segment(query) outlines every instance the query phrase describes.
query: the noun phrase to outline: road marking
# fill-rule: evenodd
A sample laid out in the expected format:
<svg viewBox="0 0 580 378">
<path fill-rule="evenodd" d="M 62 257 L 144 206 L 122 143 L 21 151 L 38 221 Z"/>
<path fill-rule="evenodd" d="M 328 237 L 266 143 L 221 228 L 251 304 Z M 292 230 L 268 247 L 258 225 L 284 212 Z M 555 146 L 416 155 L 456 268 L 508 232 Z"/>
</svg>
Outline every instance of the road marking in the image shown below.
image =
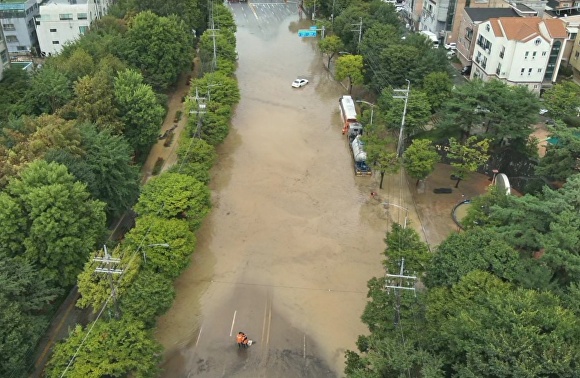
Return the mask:
<svg viewBox="0 0 580 378">
<path fill-rule="evenodd" d="M 197 339 L 195 345 L 197 348 L 198 344 L 202 331 L 203 327 L 200 327 L 200 328 Z"/>
<path fill-rule="evenodd" d="M 267 308 L 268 310 L 268 301 L 266 301 L 264 310 L 264 314 L 263 327 L 261 339 L 261 345 L 264 345 L 264 338 L 266 330 Z"/>
<path fill-rule="evenodd" d="M 267 334 L 266 342 L 267 346 L 269 344 L 269 340 L 271 325 L 272 312 L 271 307 L 271 302 L 270 304 L 268 317 L 268 321 Z"/>
<path fill-rule="evenodd" d="M 304 333 L 303 340 L 303 357 L 305 360 L 306 356 L 306 340 L 305 335 Z"/>
<path fill-rule="evenodd" d="M 251 3 L 249 3 L 249 6 L 254 15 L 257 21 L 258 19 L 259 21 L 259 19 L 255 10 L 255 8 L 253 4 Z"/>
<path fill-rule="evenodd" d="M 231 328 L 230 333 L 230 338 L 232 335 L 234 326 L 235 322 L 235 321 L 237 310 L 235 311 L 234 312 Z"/>
</svg>

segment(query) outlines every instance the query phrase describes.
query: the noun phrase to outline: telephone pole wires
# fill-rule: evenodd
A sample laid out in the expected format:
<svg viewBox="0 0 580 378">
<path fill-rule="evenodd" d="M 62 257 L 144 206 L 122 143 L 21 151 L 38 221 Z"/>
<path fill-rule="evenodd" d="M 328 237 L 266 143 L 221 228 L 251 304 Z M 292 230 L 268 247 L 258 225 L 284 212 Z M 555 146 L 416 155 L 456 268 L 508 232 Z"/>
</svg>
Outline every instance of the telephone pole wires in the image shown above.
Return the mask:
<svg viewBox="0 0 580 378">
<path fill-rule="evenodd" d="M 123 274 L 124 270 L 115 268 L 122 261 L 118 258 L 113 258 L 108 252 L 107 246 L 104 244 L 104 257 L 97 257 L 93 258 L 93 261 L 103 264 L 96 268 L 94 272 L 100 273 L 104 273 L 108 274 L 110 284 L 111 288 L 111 295 L 113 300 L 115 312 L 115 318 L 120 318 L 120 313 L 118 305 L 116 289 L 112 278 L 113 274 Z"/>
<path fill-rule="evenodd" d="M 415 276 L 410 276 L 405 274 L 404 265 L 405 261 L 404 258 L 401 258 L 400 271 L 398 275 L 394 274 L 386 274 L 386 282 L 385 287 L 388 293 L 391 289 L 395 291 L 396 298 L 395 311 L 396 309 L 395 315 L 394 324 L 398 325 L 400 321 L 400 290 L 408 290 L 413 291 L 416 296 L 415 282 L 418 278 Z"/>
<path fill-rule="evenodd" d="M 353 26 L 358 28 L 355 29 L 350 30 L 353 32 L 357 32 L 358 34 L 357 52 L 360 52 L 360 45 L 362 37 L 362 17 L 360 17 L 360 19 L 359 23 L 351 24 Z"/>
</svg>

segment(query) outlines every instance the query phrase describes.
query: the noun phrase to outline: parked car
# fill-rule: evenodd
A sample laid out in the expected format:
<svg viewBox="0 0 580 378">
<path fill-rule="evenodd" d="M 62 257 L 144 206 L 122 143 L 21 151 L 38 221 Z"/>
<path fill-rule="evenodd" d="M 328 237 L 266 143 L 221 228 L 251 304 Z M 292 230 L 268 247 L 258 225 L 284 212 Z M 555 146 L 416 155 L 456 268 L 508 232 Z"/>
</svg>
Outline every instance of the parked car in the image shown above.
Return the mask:
<svg viewBox="0 0 580 378">
<path fill-rule="evenodd" d="M 463 75 L 469 75 L 471 72 L 471 67 L 473 66 L 464 66 L 461 71 L 460 73 Z"/>
<path fill-rule="evenodd" d="M 450 59 L 451 59 L 456 56 L 456 52 L 453 50 L 451 50 L 447 52 L 447 58 Z"/>
<path fill-rule="evenodd" d="M 299 78 L 293 81 L 291 86 L 294 88 L 297 88 L 302 87 L 308 84 L 308 80 L 306 79 L 301 79 Z"/>
<path fill-rule="evenodd" d="M 456 43 L 452 42 L 453 43 L 445 44 L 444 47 L 445 49 L 450 50 L 456 50 Z"/>
</svg>

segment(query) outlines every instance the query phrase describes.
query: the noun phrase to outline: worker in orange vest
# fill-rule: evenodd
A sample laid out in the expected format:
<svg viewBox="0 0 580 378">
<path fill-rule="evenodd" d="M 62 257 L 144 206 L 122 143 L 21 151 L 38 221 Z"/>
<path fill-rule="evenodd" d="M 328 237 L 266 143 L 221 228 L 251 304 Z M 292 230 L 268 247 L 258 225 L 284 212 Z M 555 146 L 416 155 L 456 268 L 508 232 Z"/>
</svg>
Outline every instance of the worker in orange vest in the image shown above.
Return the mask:
<svg viewBox="0 0 580 378">
<path fill-rule="evenodd" d="M 238 332 L 237 337 L 236 335 L 236 339 L 238 346 L 238 348 L 244 347 L 244 340 L 248 340 L 247 339 L 246 335 L 242 332 Z"/>
</svg>

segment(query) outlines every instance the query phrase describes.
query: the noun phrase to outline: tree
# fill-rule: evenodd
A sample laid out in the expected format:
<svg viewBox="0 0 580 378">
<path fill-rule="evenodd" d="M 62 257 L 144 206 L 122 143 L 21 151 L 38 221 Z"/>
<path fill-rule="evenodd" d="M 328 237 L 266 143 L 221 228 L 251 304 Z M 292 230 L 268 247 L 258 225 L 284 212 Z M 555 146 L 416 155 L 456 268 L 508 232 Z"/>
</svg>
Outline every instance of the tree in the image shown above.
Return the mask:
<svg viewBox="0 0 580 378">
<path fill-rule="evenodd" d="M 121 116 L 120 117 L 124 125 L 124 135 L 135 152 L 137 156 L 145 155 L 156 141 L 165 115 L 165 111 L 162 106 L 158 104 L 155 94 L 150 86 L 143 83 L 143 78 L 141 74 L 132 70 L 126 70 L 119 73 L 114 83 L 114 95 L 116 106 Z"/>
<path fill-rule="evenodd" d="M 330 64 L 333 57 L 337 54 L 344 49 L 344 45 L 338 36 L 332 35 L 322 39 L 319 43 L 319 49 L 323 54 L 327 54 L 328 58 L 328 69 L 330 69 Z"/>
<path fill-rule="evenodd" d="M 214 67 L 210 66 L 213 64 L 214 48 L 214 35 L 215 37 L 216 57 L 232 62 L 236 61 L 237 54 L 236 47 L 236 39 L 234 34 L 227 29 L 218 31 L 220 32 L 208 30 L 201 35 L 199 46 L 199 56 L 204 66 L 203 71 L 211 71 Z"/>
<path fill-rule="evenodd" d="M 229 126 L 232 114 L 232 109 L 230 105 L 223 105 L 217 102 L 209 102 L 206 107 L 207 111 L 202 117 L 201 122 L 201 127 L 198 133 L 201 138 L 209 144 L 213 146 L 216 146 L 223 142 L 229 133 Z M 189 120 L 189 128 L 197 131 L 197 128 L 200 123 L 199 114 L 196 118 L 192 117 Z"/>
<path fill-rule="evenodd" d="M 60 290 L 54 288 L 42 274 L 33 268 L 32 264 L 21 259 L 8 258 L 0 252 L 0 284 L 2 288 L 0 292 L 0 337 L 0 375 L 4 377 L 25 376 L 27 372 L 25 367 L 30 366 L 34 349 L 48 324 L 48 318 L 41 313 L 46 310 L 47 304 L 51 302 L 60 294 Z"/>
<path fill-rule="evenodd" d="M 489 150 L 489 141 L 485 139 L 478 141 L 476 136 L 472 136 L 467 139 L 463 145 L 453 138 L 449 138 L 449 148 L 448 157 L 452 160 L 451 164 L 453 168 L 452 174 L 457 177 L 456 188 L 458 187 L 460 181 L 464 179 L 468 173 L 474 172 L 489 159 L 488 148 Z"/>
<path fill-rule="evenodd" d="M 349 93 L 352 93 L 352 89 L 353 85 L 362 84 L 364 79 L 363 72 L 363 57 L 360 55 L 344 55 L 346 56 L 341 56 L 337 59 L 335 76 L 338 81 L 341 81 L 348 78 L 349 82 Z"/>
<path fill-rule="evenodd" d="M 386 173 L 395 173 L 399 171 L 400 167 L 400 162 L 396 152 L 392 151 L 392 147 L 389 146 L 389 140 L 381 138 L 375 133 L 371 131 L 364 137 L 365 147 L 367 154 L 367 162 L 376 170 L 380 172 L 380 184 L 379 186 L 382 190 L 384 177 Z"/>
<path fill-rule="evenodd" d="M 431 108 L 425 93 L 416 90 L 410 92 L 407 103 L 407 107 L 405 115 L 405 131 L 407 135 L 411 136 L 419 132 L 424 130 L 426 125 L 431 117 Z M 398 99 L 392 98 L 395 94 L 391 88 L 385 88 L 382 92 L 378 102 L 380 111 L 380 116 L 388 128 L 397 130 L 401 127 L 405 101 L 399 98 Z"/>
<path fill-rule="evenodd" d="M 177 152 L 179 159 L 179 164 L 171 167 L 170 171 L 189 175 L 189 176 L 195 177 L 198 181 L 208 185 L 210 177 L 209 172 L 218 157 L 214 147 L 206 142 L 205 140 L 192 137 L 194 138 L 183 138 L 179 145 Z"/>
<path fill-rule="evenodd" d="M 517 251 L 503 240 L 500 234 L 492 230 L 483 228 L 477 228 L 461 233 L 453 233 L 438 246 L 432 262 L 425 278 L 425 284 L 430 288 L 442 286 L 449 287 L 453 286 L 469 273 L 476 270 L 485 271 L 505 281 L 517 282 L 521 271 L 520 257 Z"/>
<path fill-rule="evenodd" d="M 74 283 L 88 256 L 103 233 L 105 217 L 103 203 L 91 199 L 84 184 L 76 181 L 63 165 L 37 160 L 21 172 L 19 178 L 12 179 L 5 190 L 20 207 L 20 214 L 26 220 L 23 241 L 19 247 L 10 251 L 9 256 L 21 256 L 40 267 L 47 278 L 56 286 L 65 287 Z M 13 229 L 20 219 L 1 218 L 0 225 L 1 229 Z"/>
<path fill-rule="evenodd" d="M 446 72 L 433 72 L 424 77 L 422 87 L 423 92 L 424 92 L 431 107 L 432 111 L 436 111 L 450 98 L 452 93 L 453 83 L 448 73 Z"/>
<path fill-rule="evenodd" d="M 205 2 L 196 0 L 169 0 L 161 2 L 154 0 L 141 0 L 130 3 L 138 12 L 147 11 L 151 11 L 157 15 L 167 17 L 172 15 L 176 15 L 182 19 L 187 25 L 187 29 L 203 30 L 206 26 L 206 22 L 204 19 L 208 12 L 207 7 Z M 214 22 L 219 28 L 231 26 L 228 24 L 221 24 L 226 20 L 222 15 L 221 4 L 213 4 L 214 16 Z M 131 8 L 130 12 L 135 11 Z"/>
<path fill-rule="evenodd" d="M 0 83 L 0 93 L 3 93 L 0 97 L 0 121 L 7 121 L 12 116 L 17 117 L 24 114 L 28 114 L 30 110 L 27 105 L 25 100 L 26 94 L 30 87 L 30 78 L 27 72 L 19 68 L 14 67 L 5 70 L 3 73 L 3 79 Z"/>
<path fill-rule="evenodd" d="M 130 64 L 140 69 L 146 82 L 157 90 L 164 90 L 176 82 L 180 74 L 186 67 L 190 66 L 193 55 L 193 42 L 191 33 L 183 21 L 179 20 L 176 16 L 160 17 L 149 11 L 145 11 L 138 14 L 130 23 L 130 27 L 125 35 L 122 55 Z"/>
<path fill-rule="evenodd" d="M 224 105 L 232 106 L 239 102 L 240 98 L 240 94 L 237 82 L 234 78 L 228 76 L 222 72 L 218 71 L 217 72 L 207 73 L 202 77 L 192 81 L 190 95 L 194 97 L 198 95 L 205 98 L 209 102 L 215 102 Z"/>
<path fill-rule="evenodd" d="M 160 371 L 158 365 L 161 361 L 162 347 L 155 339 L 151 331 L 147 330 L 142 322 L 128 319 L 106 321 L 98 320 L 84 329 L 78 324 L 68 339 L 55 345 L 53 354 L 46 367 L 46 377 L 51 378 L 59 378 L 68 366 L 67 377 L 76 378 L 91 376 L 108 376 L 115 377 L 128 376 L 148 378 L 157 377 Z M 71 363 L 71 356 L 75 356 Z"/>
<path fill-rule="evenodd" d="M 43 113 L 52 114 L 58 109 L 67 103 L 72 97 L 72 85 L 67 76 L 51 66 L 46 68 L 36 71 L 32 77 L 31 82 L 31 86 L 26 95 L 27 101 L 30 105 L 33 113 L 39 115 Z"/>
<path fill-rule="evenodd" d="M 552 293 L 516 288 L 485 272 L 473 271 L 462 278 L 460 282 L 450 289 L 438 288 L 429 290 L 425 332 L 430 340 L 430 348 L 442 358 L 444 369 L 450 376 L 473 377 L 551 377 L 575 377 L 580 359 L 579 344 L 580 328 L 576 316 L 570 311 L 562 307 L 559 299 Z"/>
<path fill-rule="evenodd" d="M 74 82 L 83 77 L 90 76 L 95 73 L 95 63 L 93 57 L 84 48 L 73 48 L 72 54 L 69 56 L 61 53 L 62 57 L 58 57 L 52 61 L 49 59 L 47 66 L 57 69 L 63 70 L 66 75 L 71 82 Z"/>
<path fill-rule="evenodd" d="M 551 136 L 555 142 L 548 145 L 546 149 L 546 155 L 540 161 L 535 171 L 537 175 L 545 177 L 552 180 L 563 181 L 580 171 L 580 129 L 576 128 L 566 128 L 557 126 L 552 132 Z"/>
<path fill-rule="evenodd" d="M 195 249 L 196 239 L 188 224 L 185 220 L 175 219 L 165 219 L 157 216 L 149 215 L 137 217 L 136 227 L 131 230 L 126 236 L 125 246 L 130 249 L 143 255 L 144 261 L 142 265 L 144 270 L 160 274 L 168 278 L 173 279 L 177 278 L 188 265 L 190 260 L 190 256 Z M 169 247 L 157 245 L 167 243 Z"/>
<path fill-rule="evenodd" d="M 401 263 L 401 259 L 405 258 L 405 270 L 413 273 L 413 275 L 421 276 L 426 270 L 432 258 L 432 256 L 426 243 L 420 240 L 418 233 L 412 228 L 407 228 L 406 225 L 402 226 L 398 223 L 393 223 L 390 233 L 388 231 L 384 240 L 387 246 L 384 253 L 387 259 L 383 263 L 387 272 L 391 274 L 399 274 Z"/>
<path fill-rule="evenodd" d="M 187 220 L 192 230 L 197 230 L 211 206 L 209 190 L 205 185 L 194 178 L 180 173 L 165 173 L 152 179 L 144 186 L 138 202 L 135 206 L 135 211 L 141 215 L 154 215 L 162 217 L 166 219 L 183 219 Z"/>
<path fill-rule="evenodd" d="M 118 115 L 120 110 L 116 109 L 114 95 L 113 84 L 107 73 L 103 71 L 100 71 L 93 76 L 85 76 L 76 81 L 74 89 L 75 95 L 74 99 L 66 106 L 62 109 L 60 113 L 71 118 L 76 118 L 79 122 L 94 123 L 101 129 L 108 129 L 116 133 L 122 133 L 123 127 Z"/>
<path fill-rule="evenodd" d="M 420 181 L 426 179 L 428 175 L 434 171 L 436 165 L 440 160 L 440 156 L 435 149 L 431 141 L 426 139 L 415 139 L 409 147 L 405 151 L 403 155 L 403 163 L 408 174 L 413 178 L 417 180 L 415 185 L 418 185 Z"/>
<path fill-rule="evenodd" d="M 543 96 L 545 106 L 549 111 L 551 116 L 556 119 L 563 119 L 568 116 L 576 115 L 579 113 L 578 108 L 580 108 L 580 87 L 572 81 L 562 81 L 546 91 Z"/>
<path fill-rule="evenodd" d="M 120 308 L 121 312 L 124 316 L 133 318 L 144 323 L 147 328 L 152 328 L 155 324 L 157 317 L 165 313 L 171 306 L 175 297 L 175 291 L 172 280 L 148 270 L 139 273 L 126 292 L 120 299 Z"/>
<path fill-rule="evenodd" d="M 103 250 L 96 251 L 87 261 L 82 272 L 78 276 L 77 284 L 79 292 L 81 296 L 75 305 L 80 308 L 87 308 L 91 307 L 94 314 L 99 313 L 103 306 L 107 305 L 109 311 L 117 311 L 114 308 L 115 302 L 110 298 L 113 296 L 111 284 L 115 287 L 115 298 L 122 297 L 132 284 L 139 271 L 140 260 L 135 258 L 133 249 L 117 247 L 116 248 L 107 250 L 110 256 L 121 261 L 119 265 L 115 266 L 94 260 L 106 258 Z M 108 269 L 122 269 L 124 274 L 111 274 L 95 271 L 100 267 L 105 267 Z"/>
</svg>

